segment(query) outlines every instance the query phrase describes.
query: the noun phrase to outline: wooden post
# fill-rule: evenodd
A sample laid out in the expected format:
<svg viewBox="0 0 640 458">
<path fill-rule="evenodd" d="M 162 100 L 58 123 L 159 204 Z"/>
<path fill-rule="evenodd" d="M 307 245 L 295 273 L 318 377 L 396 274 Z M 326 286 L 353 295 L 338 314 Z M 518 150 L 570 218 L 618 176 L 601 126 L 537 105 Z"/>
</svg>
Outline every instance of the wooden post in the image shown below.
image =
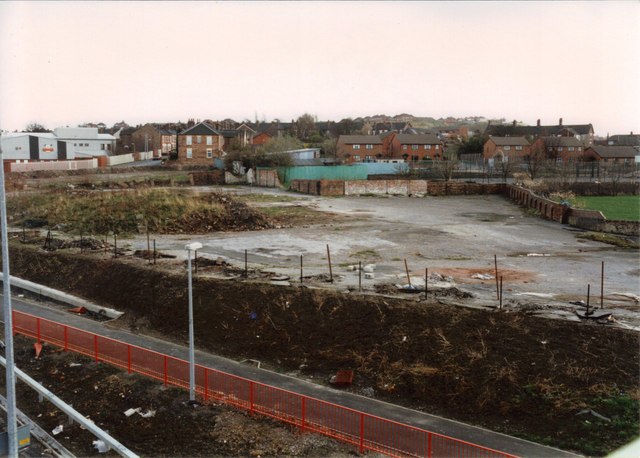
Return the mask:
<svg viewBox="0 0 640 458">
<path fill-rule="evenodd" d="M 404 261 L 406 273 L 407 278 L 409 287 L 410 288 L 412 287 L 409 273 L 408 268 L 408 266 L 406 258 L 405 257 Z"/>
<path fill-rule="evenodd" d="M 587 310 L 586 312 L 586 316 L 590 315 L 589 309 L 590 305 L 590 284 L 588 284 L 587 293 L 587 302 L 586 306 Z"/>
<path fill-rule="evenodd" d="M 330 251 L 328 243 L 326 246 L 327 248 L 328 261 L 330 274 L 330 282 L 334 283 L 333 282 L 332 267 L 331 262 Z"/>
<path fill-rule="evenodd" d="M 198 263 L 197 250 L 195 250 L 194 253 L 195 272 L 196 275 L 198 272 Z"/>
<path fill-rule="evenodd" d="M 601 270 L 601 286 L 600 305 L 601 310 L 603 307 L 603 291 L 604 273 L 604 261 L 602 261 Z"/>
<path fill-rule="evenodd" d="M 83 252 L 83 232 L 81 228 L 80 233 L 80 249 L 81 255 Z"/>
<path fill-rule="evenodd" d="M 156 248 L 156 241 L 154 238 L 153 243 L 153 260 L 154 266 L 156 263 L 156 259 L 157 255 Z"/>
<path fill-rule="evenodd" d="M 494 259 L 495 273 L 496 287 L 496 291 L 498 300 L 500 300 L 500 295 L 498 281 L 498 274 L 497 261 L 497 257 L 494 253 Z"/>
<path fill-rule="evenodd" d="M 147 252 L 148 262 L 150 265 L 151 261 L 150 242 L 149 230 L 147 226 L 146 230 L 147 238 Z"/>
<path fill-rule="evenodd" d="M 428 294 L 428 268 L 425 268 L 425 301 L 427 300 Z"/>
<path fill-rule="evenodd" d="M 499 296 L 499 309 L 502 310 L 503 299 L 502 295 L 503 287 L 503 278 L 504 277 L 500 276 Z"/>
<path fill-rule="evenodd" d="M 109 233 L 105 234 L 105 255 L 108 251 L 108 234 Z"/>
<path fill-rule="evenodd" d="M 359 291 L 362 291 L 362 263 L 363 262 L 359 261 L 358 269 L 359 275 Z"/>
<path fill-rule="evenodd" d="M 26 236 L 25 225 L 23 221 L 22 227 L 23 239 L 23 243 L 26 243 Z"/>
<path fill-rule="evenodd" d="M 114 232 L 114 258 L 117 258 L 117 233 Z"/>
<path fill-rule="evenodd" d="M 300 255 L 300 282 L 302 285 L 303 281 L 303 255 Z"/>
<path fill-rule="evenodd" d="M 245 263 L 244 273 L 244 277 L 247 278 L 248 278 L 248 256 L 247 251 L 245 248 L 244 265 Z"/>
</svg>

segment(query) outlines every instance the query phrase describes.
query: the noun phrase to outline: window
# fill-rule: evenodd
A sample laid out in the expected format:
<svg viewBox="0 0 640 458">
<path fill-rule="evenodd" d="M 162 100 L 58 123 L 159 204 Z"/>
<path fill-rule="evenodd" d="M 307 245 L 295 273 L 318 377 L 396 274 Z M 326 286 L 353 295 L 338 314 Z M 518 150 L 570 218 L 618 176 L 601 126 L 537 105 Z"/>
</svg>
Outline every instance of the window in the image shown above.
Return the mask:
<svg viewBox="0 0 640 458">
<path fill-rule="evenodd" d="M 186 151 L 186 158 L 192 158 L 192 150 L 191 148 L 187 148 Z"/>
<path fill-rule="evenodd" d="M 212 158 L 212 150 L 211 148 L 207 148 L 206 153 L 206 157 L 208 158 Z"/>
<path fill-rule="evenodd" d="M 353 157 L 352 155 L 353 161 L 354 162 L 360 162 L 360 156 L 358 155 L 354 155 Z"/>
<path fill-rule="evenodd" d="M 435 145 L 435 150 L 439 150 L 440 148 L 440 146 L 439 145 Z"/>
<path fill-rule="evenodd" d="M 504 151 L 510 151 L 510 146 L 504 146 Z"/>
<path fill-rule="evenodd" d="M 192 136 L 188 135 L 187 137 L 186 135 L 186 144 L 188 145 L 192 145 Z"/>
<path fill-rule="evenodd" d="M 365 161 L 369 162 L 373 162 L 373 155 L 366 155 L 365 157 Z"/>
<path fill-rule="evenodd" d="M 424 150 L 429 150 L 431 149 L 431 145 L 424 145 Z"/>
<path fill-rule="evenodd" d="M 206 144 L 208 145 L 212 145 L 212 136 L 207 136 L 206 139 Z"/>
<path fill-rule="evenodd" d="M 562 162 L 562 158 L 560 157 L 557 158 L 557 163 L 561 163 Z"/>
<path fill-rule="evenodd" d="M 74 143 L 74 147 L 77 146 L 77 143 Z"/>
<path fill-rule="evenodd" d="M 412 155 L 411 158 L 412 162 L 416 162 L 419 161 L 419 156 L 415 155 Z"/>
<path fill-rule="evenodd" d="M 403 150 L 406 150 L 407 149 L 407 145 L 403 145 Z"/>
<path fill-rule="evenodd" d="M 366 144 L 366 150 L 373 150 L 373 144 Z"/>
<path fill-rule="evenodd" d="M 578 152 L 581 152 L 582 151 L 582 147 L 578 147 Z"/>
<path fill-rule="evenodd" d="M 558 147 L 558 152 L 562 152 L 563 151 L 563 147 Z"/>
<path fill-rule="evenodd" d="M 572 152 L 576 149 L 573 147 L 568 147 L 568 151 L 571 152 Z"/>
<path fill-rule="evenodd" d="M 418 146 L 420 145 L 414 144 L 416 145 L 412 145 L 412 150 L 418 150 Z"/>
<path fill-rule="evenodd" d="M 197 136 L 197 143 L 201 143 L 201 136 Z"/>
<path fill-rule="evenodd" d="M 100 147 L 101 145 L 101 150 L 104 150 L 105 148 L 105 144 L 101 144 Z"/>
<path fill-rule="evenodd" d="M 519 145 L 515 147 L 515 150 L 518 151 L 522 151 L 523 147 L 522 149 L 522 146 Z"/>
<path fill-rule="evenodd" d="M 354 144 L 353 146 L 353 150 L 358 150 L 360 149 L 360 145 L 358 144 Z"/>
</svg>

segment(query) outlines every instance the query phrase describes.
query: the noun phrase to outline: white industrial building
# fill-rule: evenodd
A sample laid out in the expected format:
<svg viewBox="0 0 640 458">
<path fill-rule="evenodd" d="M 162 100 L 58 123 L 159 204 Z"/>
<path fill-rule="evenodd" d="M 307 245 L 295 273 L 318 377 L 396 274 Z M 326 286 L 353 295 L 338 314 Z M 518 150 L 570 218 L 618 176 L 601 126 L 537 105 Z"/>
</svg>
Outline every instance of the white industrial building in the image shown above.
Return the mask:
<svg viewBox="0 0 640 458">
<path fill-rule="evenodd" d="M 87 159 L 102 156 L 110 156 L 115 153 L 116 139 L 113 135 L 98 133 L 98 128 L 56 128 L 53 133 L 33 133 L 29 132 L 3 133 L 0 138 L 4 161 L 39 161 Z"/>
</svg>

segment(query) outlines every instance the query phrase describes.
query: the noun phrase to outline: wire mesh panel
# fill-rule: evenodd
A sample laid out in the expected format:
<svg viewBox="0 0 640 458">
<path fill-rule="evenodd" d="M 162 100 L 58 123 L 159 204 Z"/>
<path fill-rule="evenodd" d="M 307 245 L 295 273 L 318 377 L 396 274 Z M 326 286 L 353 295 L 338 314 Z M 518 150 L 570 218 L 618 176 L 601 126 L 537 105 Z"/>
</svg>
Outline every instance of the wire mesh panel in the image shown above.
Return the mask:
<svg viewBox="0 0 640 458">
<path fill-rule="evenodd" d="M 124 368 L 128 368 L 128 359 L 127 344 L 106 337 L 98 336 L 97 341 L 98 355 L 98 359 Z"/>
<path fill-rule="evenodd" d="M 258 383 L 253 383 L 253 388 L 252 405 L 253 411 L 257 412 L 296 424 L 301 425 L 300 420 L 304 418 L 302 410 L 303 404 L 303 396 L 266 385 Z"/>
<path fill-rule="evenodd" d="M 166 359 L 166 383 L 189 389 L 190 384 L 189 363 L 186 361 L 167 356 Z"/>
<path fill-rule="evenodd" d="M 76 352 L 90 356 L 95 358 L 96 347 L 95 342 L 96 342 L 95 335 L 75 328 L 67 327 L 67 346 L 68 350 L 76 351 Z"/>
<path fill-rule="evenodd" d="M 18 332 L 24 335 L 37 338 L 37 317 L 29 315 L 24 314 L 20 312 L 13 311 L 13 324 L 15 332 Z"/>
<path fill-rule="evenodd" d="M 139 347 L 131 346 L 129 347 L 130 358 L 129 356 L 131 370 L 155 378 L 164 382 L 165 377 L 164 362 L 165 358 L 164 355 L 146 350 Z"/>
<path fill-rule="evenodd" d="M 250 389 L 251 381 L 220 372 L 212 371 L 208 374 L 212 376 L 212 380 L 208 380 L 209 385 L 215 394 L 215 398 L 243 408 L 250 409 L 251 405 L 251 391 Z"/>
<path fill-rule="evenodd" d="M 322 401 L 311 398 L 305 398 L 305 423 L 309 429 L 356 444 L 360 444 L 361 426 L 361 422 L 362 414 L 353 410 Z"/>
<path fill-rule="evenodd" d="M 58 323 L 53 322 L 46 320 L 40 319 L 39 321 L 40 335 L 41 340 L 60 346 L 64 346 L 65 342 L 65 337 L 64 326 Z"/>
</svg>

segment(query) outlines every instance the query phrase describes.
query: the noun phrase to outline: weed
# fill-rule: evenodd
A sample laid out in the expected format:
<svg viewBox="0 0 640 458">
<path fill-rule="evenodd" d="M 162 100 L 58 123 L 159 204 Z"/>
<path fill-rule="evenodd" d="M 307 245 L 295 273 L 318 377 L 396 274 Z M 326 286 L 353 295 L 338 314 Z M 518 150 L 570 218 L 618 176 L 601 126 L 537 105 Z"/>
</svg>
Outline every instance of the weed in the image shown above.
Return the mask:
<svg viewBox="0 0 640 458">
<path fill-rule="evenodd" d="M 470 260 L 473 258 L 463 256 L 461 255 L 451 255 L 444 258 L 443 257 L 444 260 L 457 261 L 465 261 Z"/>
<path fill-rule="evenodd" d="M 362 251 L 350 254 L 349 257 L 357 258 L 359 259 L 380 258 L 380 256 L 376 251 L 372 250 L 366 250 Z"/>
<path fill-rule="evenodd" d="M 625 238 L 605 233 L 590 232 L 577 235 L 578 238 L 590 240 L 604 243 L 624 248 L 629 248 L 636 249 L 640 248 L 640 245 L 632 242 Z"/>
</svg>

